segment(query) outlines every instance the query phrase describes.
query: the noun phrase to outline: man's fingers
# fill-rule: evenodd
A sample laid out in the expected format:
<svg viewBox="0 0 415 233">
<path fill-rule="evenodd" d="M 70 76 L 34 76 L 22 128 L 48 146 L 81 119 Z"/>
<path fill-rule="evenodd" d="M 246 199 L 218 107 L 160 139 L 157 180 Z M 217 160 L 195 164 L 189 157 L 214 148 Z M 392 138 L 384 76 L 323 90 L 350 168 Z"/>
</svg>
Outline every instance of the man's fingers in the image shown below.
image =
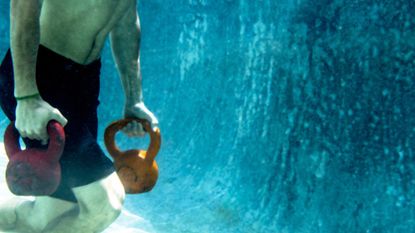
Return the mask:
<svg viewBox="0 0 415 233">
<path fill-rule="evenodd" d="M 159 124 L 157 120 L 158 119 L 154 120 L 151 124 L 152 130 L 155 131 L 157 127 L 158 128 L 159 128 Z"/>
<path fill-rule="evenodd" d="M 144 132 L 143 128 L 140 123 L 136 122 L 137 121 L 132 121 L 124 127 L 122 131 L 128 135 L 129 136 L 144 136 L 145 134 L 145 130 Z"/>
<path fill-rule="evenodd" d="M 131 135 L 132 127 L 131 129 L 131 124 L 130 123 L 126 125 L 122 130 L 123 132 L 129 136 Z"/>
<path fill-rule="evenodd" d="M 33 130 L 27 130 L 27 132 L 25 132 L 26 136 L 25 137 L 30 139 L 33 140 L 37 139 L 38 137 Z"/>
<path fill-rule="evenodd" d="M 145 131 L 143 127 L 140 123 L 138 123 L 135 125 L 135 129 L 134 129 L 136 133 L 137 136 L 143 137 L 145 135 Z"/>
<path fill-rule="evenodd" d="M 40 140 L 42 144 L 43 145 L 47 144 L 47 139 L 48 141 L 49 136 L 47 132 L 47 129 L 46 128 L 42 128 L 39 134 L 39 138 L 36 140 Z"/>
<path fill-rule="evenodd" d="M 17 123 L 17 121 L 15 125 L 18 130 L 21 137 L 24 138 L 28 138 L 32 140 L 37 140 L 41 141 L 42 144 L 46 144 L 48 139 L 49 139 L 49 136 L 47 132 L 47 123 L 44 123 L 44 125 L 33 126 L 33 122 L 21 122 Z M 51 119 L 58 121 L 64 127 L 67 123 L 67 121 L 58 110 L 54 110 Z"/>
<path fill-rule="evenodd" d="M 148 117 L 149 118 L 148 121 L 150 122 L 152 130 L 155 131 L 159 124 L 158 120 L 153 113 L 149 112 Z"/>
<path fill-rule="evenodd" d="M 145 132 L 142 126 L 139 122 L 135 121 L 134 121 L 130 123 L 131 128 L 131 132 L 132 136 L 144 136 L 145 134 Z"/>
<path fill-rule="evenodd" d="M 55 109 L 54 108 L 52 119 L 56 120 L 57 121 L 64 127 L 67 123 L 67 119 L 61 114 L 59 110 Z"/>
<path fill-rule="evenodd" d="M 47 141 L 49 137 L 46 130 L 46 127 L 39 127 L 41 128 L 31 129 L 30 129 L 19 134 L 23 137 L 28 138 L 32 140 Z"/>
<path fill-rule="evenodd" d="M 148 114 L 144 115 L 144 119 L 148 121 L 150 123 L 150 127 L 151 127 L 154 132 L 156 130 L 154 129 L 158 127 L 158 121 L 156 117 L 155 117 L 153 113 L 148 110 L 145 112 Z"/>
<path fill-rule="evenodd" d="M 24 131 L 22 131 L 18 130 L 20 135 L 22 138 L 26 138 L 27 137 L 27 133 Z"/>
<path fill-rule="evenodd" d="M 28 138 L 32 140 L 39 138 L 39 136 L 37 136 L 35 131 L 27 127 L 24 127 L 24 123 L 16 123 L 15 126 L 19 133 L 21 138 Z"/>
</svg>

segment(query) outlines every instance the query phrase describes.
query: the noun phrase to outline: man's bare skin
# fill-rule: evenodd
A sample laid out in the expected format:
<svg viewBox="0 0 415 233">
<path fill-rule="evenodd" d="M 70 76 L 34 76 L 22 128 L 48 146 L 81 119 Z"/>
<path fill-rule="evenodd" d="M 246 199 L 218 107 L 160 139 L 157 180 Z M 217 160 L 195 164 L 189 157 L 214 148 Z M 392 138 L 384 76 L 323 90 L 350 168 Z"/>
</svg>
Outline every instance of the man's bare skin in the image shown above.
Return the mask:
<svg viewBox="0 0 415 233">
<path fill-rule="evenodd" d="M 38 92 L 36 84 L 36 62 L 38 46 L 41 44 L 53 51 L 80 64 L 88 64 L 99 58 L 106 38 L 110 36 L 113 54 L 123 85 L 125 96 L 124 117 L 135 117 L 149 120 L 154 128 L 159 124 L 156 118 L 144 105 L 141 87 L 141 76 L 139 58 L 140 29 L 138 16 L 136 10 L 136 0 L 11 0 L 11 48 L 14 66 L 14 73 L 15 85 L 14 96 L 19 97 L 30 96 Z M 37 197 L 33 202 L 20 200 L 10 201 L 5 205 L 0 206 L 0 228 L 20 232 L 57 232 L 61 233 L 70 232 L 101 232 L 117 217 L 121 209 L 125 194 L 118 177 L 115 173 L 106 178 L 84 186 L 77 187 L 72 189 L 79 203 L 72 203 L 62 200 L 49 197 Z M 49 121 L 54 119 L 64 125 L 68 122 L 60 111 L 44 101 L 41 96 L 18 101 L 16 109 L 16 120 L 15 124 L 22 137 L 41 140 L 45 144 L 48 138 L 46 131 L 46 126 Z M 124 129 L 127 134 L 133 136 L 143 136 L 144 132 L 140 124 L 134 123 L 129 125 Z"/>
<path fill-rule="evenodd" d="M 97 59 L 99 56 L 107 36 L 122 17 L 129 13 L 135 14 L 136 10 L 131 7 L 133 1 L 129 0 L 67 0 L 63 1 L 59 0 L 44 0 L 40 20 L 40 43 L 53 50 L 81 64 L 87 64 Z"/>
<path fill-rule="evenodd" d="M 37 50 L 39 43 L 60 54 L 82 64 L 88 64 L 99 57 L 105 40 L 110 34 L 112 44 L 113 54 L 116 61 L 126 96 L 125 111 L 125 116 L 137 116 L 149 120 L 154 126 L 158 124 L 157 120 L 154 116 L 144 105 L 142 100 L 141 79 L 139 60 L 139 50 L 140 30 L 138 16 L 136 12 L 136 0 L 71 0 L 67 1 L 53 0 L 11 0 L 11 47 L 15 66 L 20 68 L 15 69 L 15 96 L 18 97 L 30 95 L 38 92 L 35 82 L 35 69 Z M 47 120 L 55 119 L 62 123 L 66 124 L 60 113 L 43 102 L 32 100 L 19 102 L 16 111 L 16 125 L 21 135 L 32 139 L 47 140 L 46 129 Z M 126 132 L 131 135 L 145 135 L 141 125 L 135 123 L 126 127 Z M 38 110 L 28 112 L 27 109 L 33 109 L 33 106 L 37 106 Z M 18 115 L 26 116 L 20 119 Z"/>
</svg>

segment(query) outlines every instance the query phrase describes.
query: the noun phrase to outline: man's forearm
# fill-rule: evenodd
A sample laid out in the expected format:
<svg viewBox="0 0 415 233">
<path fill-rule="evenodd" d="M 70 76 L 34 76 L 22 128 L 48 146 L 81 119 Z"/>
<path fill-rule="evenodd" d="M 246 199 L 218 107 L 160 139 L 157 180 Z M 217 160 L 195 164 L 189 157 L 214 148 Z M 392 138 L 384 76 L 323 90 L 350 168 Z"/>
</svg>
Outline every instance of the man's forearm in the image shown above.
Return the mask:
<svg viewBox="0 0 415 233">
<path fill-rule="evenodd" d="M 18 97 L 30 95 L 38 92 L 36 81 L 36 62 L 40 36 L 40 28 L 39 24 L 40 8 L 41 7 L 40 0 L 11 0 L 11 29 L 10 33 L 11 37 L 10 39 L 12 55 L 13 59 L 15 83 L 14 95 Z"/>
<path fill-rule="evenodd" d="M 132 104 L 143 101 L 140 64 L 140 28 L 138 16 L 134 6 L 124 17 L 110 34 L 112 49 L 124 90 L 126 99 L 126 104 Z"/>
</svg>

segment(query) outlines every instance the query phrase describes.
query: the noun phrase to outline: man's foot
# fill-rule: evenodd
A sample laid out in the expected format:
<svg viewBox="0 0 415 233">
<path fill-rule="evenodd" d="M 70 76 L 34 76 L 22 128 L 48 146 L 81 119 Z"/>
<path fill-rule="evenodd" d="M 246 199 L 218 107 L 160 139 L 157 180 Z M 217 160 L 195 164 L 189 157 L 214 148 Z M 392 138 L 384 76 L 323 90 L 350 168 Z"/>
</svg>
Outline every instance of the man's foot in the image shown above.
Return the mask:
<svg viewBox="0 0 415 233">
<path fill-rule="evenodd" d="M 16 207 L 22 203 L 27 200 L 21 198 L 15 197 L 14 197 L 7 200 L 4 200 L 0 202 L 0 230 L 4 230 L 5 231 L 14 229 L 16 226 L 17 216 L 16 211 Z"/>
</svg>

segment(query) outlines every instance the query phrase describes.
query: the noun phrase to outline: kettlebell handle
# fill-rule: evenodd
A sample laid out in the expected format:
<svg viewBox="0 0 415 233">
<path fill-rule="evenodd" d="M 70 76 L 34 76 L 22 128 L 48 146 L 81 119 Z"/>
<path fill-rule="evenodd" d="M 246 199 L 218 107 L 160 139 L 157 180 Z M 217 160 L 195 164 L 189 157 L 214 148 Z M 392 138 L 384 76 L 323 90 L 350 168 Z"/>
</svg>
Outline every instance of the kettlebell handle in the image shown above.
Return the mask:
<svg viewBox="0 0 415 233">
<path fill-rule="evenodd" d="M 55 120 L 50 120 L 47 126 L 48 135 L 50 139 L 48 147 L 45 154 L 54 155 L 58 155 L 55 161 L 58 161 L 64 149 L 65 141 L 65 135 L 63 127 Z M 9 158 L 22 151 L 21 150 L 19 139 L 20 135 L 18 131 L 15 127 L 14 120 L 8 126 L 5 132 L 4 137 L 4 141 L 6 153 Z"/>
<path fill-rule="evenodd" d="M 110 154 L 114 159 L 117 157 L 122 155 L 122 153 L 115 143 L 115 134 L 124 127 L 132 121 L 136 121 L 142 124 L 145 130 L 149 133 L 150 137 L 150 144 L 147 150 L 145 160 L 150 166 L 152 164 L 160 148 L 161 141 L 160 130 L 157 126 L 154 131 L 150 125 L 149 121 L 137 118 L 124 118 L 126 119 L 119 120 L 112 123 L 106 128 L 104 135 L 104 139 L 106 147 Z"/>
</svg>

